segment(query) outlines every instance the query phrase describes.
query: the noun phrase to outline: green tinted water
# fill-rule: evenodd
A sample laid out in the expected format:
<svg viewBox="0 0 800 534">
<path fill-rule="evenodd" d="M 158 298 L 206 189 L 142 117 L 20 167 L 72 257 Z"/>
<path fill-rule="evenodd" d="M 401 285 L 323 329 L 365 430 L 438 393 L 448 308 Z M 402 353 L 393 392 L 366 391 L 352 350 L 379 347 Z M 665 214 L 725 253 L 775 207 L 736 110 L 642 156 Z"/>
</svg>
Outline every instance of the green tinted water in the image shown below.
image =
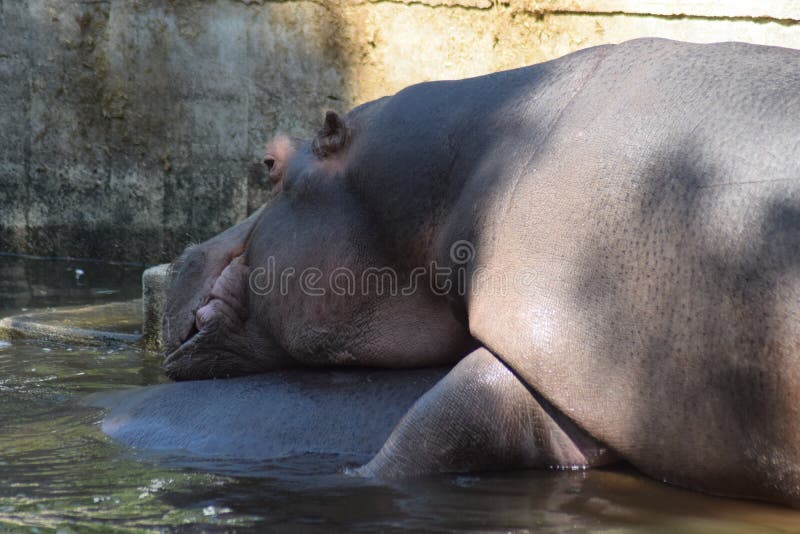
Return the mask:
<svg viewBox="0 0 800 534">
<path fill-rule="evenodd" d="M 156 356 L 128 346 L 86 347 L 17 340 L 0 343 L 0 530 L 40 531 L 179 530 L 237 531 L 250 530 L 453 530 L 557 532 L 568 531 L 615 532 L 800 532 L 800 512 L 768 505 L 714 498 L 670 488 L 625 471 L 595 471 L 571 473 L 535 472 L 442 477 L 391 484 L 376 484 L 339 474 L 334 457 L 307 456 L 256 464 L 155 456 L 123 448 L 103 436 L 98 426 L 102 413 L 81 403 L 86 394 L 164 382 Z M 106 302 L 138 297 L 141 268 L 72 262 L 27 260 L 0 256 L 0 315 L 15 313 L 24 308 Z"/>
</svg>

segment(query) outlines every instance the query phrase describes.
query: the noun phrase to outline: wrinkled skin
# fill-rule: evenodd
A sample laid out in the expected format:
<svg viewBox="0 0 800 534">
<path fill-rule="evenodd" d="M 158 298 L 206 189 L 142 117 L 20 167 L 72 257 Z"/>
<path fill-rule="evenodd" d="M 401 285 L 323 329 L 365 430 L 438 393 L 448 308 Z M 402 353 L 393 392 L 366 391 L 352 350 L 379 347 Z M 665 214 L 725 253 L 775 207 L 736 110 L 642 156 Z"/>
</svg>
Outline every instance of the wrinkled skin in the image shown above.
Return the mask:
<svg viewBox="0 0 800 534">
<path fill-rule="evenodd" d="M 279 137 L 268 146 L 266 161 L 276 193 L 260 214 L 211 241 L 188 250 L 179 262 L 167 309 L 167 372 L 174 378 L 226 376 L 296 365 L 422 366 L 459 361 L 453 370 L 416 403 L 362 473 L 383 476 L 477 469 L 601 465 L 620 457 L 658 480 L 709 492 L 800 505 L 800 125 L 800 51 L 733 43 L 697 45 L 660 40 L 640 40 L 588 49 L 548 63 L 466 80 L 420 84 L 340 116 L 329 114 L 320 133 L 310 142 Z M 374 294 L 310 296 L 291 283 L 284 294 L 257 295 L 243 279 L 273 258 L 278 269 L 391 267 L 403 278 L 432 262 L 464 274 L 467 284 L 453 284 L 444 296 L 422 283 L 411 296 L 388 297 Z M 450 250 L 463 240 L 472 244 L 466 260 Z M 181 346 L 196 324 L 200 333 Z"/>
<path fill-rule="evenodd" d="M 276 195 L 267 207 L 239 225 L 205 243 L 186 250 L 176 264 L 165 311 L 164 342 L 168 356 L 165 365 L 168 374 L 175 379 L 237 376 L 295 365 L 366 365 L 388 367 L 411 367 L 450 364 L 475 344 L 467 330 L 453 315 L 448 300 L 423 289 L 406 296 L 372 292 L 340 296 L 320 284 L 326 296 L 309 296 L 302 291 L 300 273 L 311 266 L 325 273 L 344 267 L 355 273 L 397 265 L 381 243 L 381 235 L 371 223 L 368 209 L 345 186 L 342 155 L 321 159 L 314 155 L 310 143 L 297 143 L 290 149 L 279 144 L 287 140 L 280 138 L 277 143 L 284 175 L 275 183 Z M 280 287 L 281 273 L 296 273 L 283 292 L 279 287 L 265 295 L 256 295 L 249 286 L 253 265 L 279 272 L 276 283 Z M 397 269 L 400 277 L 409 276 L 401 267 Z M 260 288 L 261 276 L 251 278 Z"/>
</svg>

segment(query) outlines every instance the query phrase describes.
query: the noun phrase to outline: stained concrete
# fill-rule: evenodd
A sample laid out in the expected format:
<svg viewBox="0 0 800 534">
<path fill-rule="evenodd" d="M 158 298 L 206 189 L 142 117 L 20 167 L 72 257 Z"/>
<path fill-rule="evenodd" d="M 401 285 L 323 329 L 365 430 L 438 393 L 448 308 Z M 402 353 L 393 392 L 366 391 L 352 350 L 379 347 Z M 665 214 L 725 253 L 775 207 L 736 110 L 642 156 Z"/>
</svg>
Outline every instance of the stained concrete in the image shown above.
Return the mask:
<svg viewBox="0 0 800 534">
<path fill-rule="evenodd" d="M 747 0 L 728 4 L 703 0 L 630 2 L 626 0 L 443 0 L 370 2 L 361 0 L 269 1 L 108 0 L 104 1 L 0 0 L 0 177 L 0 252 L 86 257 L 154 263 L 172 260 L 187 243 L 202 241 L 249 214 L 268 198 L 260 152 L 265 141 L 278 131 L 306 137 L 316 131 L 327 108 L 341 111 L 420 81 L 471 76 L 547 60 L 587 46 L 648 36 L 697 41 L 739 40 L 800 48 L 800 3 L 783 0 Z"/>
<path fill-rule="evenodd" d="M 162 321 L 170 272 L 170 264 L 163 264 L 146 269 L 142 276 L 142 312 L 143 316 L 142 329 L 142 342 L 144 347 L 151 350 L 160 350 L 162 346 L 161 334 L 162 330 Z"/>
</svg>

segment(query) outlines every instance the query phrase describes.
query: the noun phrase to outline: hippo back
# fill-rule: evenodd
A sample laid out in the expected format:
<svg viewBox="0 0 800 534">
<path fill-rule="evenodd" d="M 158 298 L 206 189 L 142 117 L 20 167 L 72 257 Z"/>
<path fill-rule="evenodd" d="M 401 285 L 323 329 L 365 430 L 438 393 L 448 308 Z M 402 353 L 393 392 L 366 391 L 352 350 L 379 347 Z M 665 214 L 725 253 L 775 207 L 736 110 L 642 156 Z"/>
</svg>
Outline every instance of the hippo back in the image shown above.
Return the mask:
<svg viewBox="0 0 800 534">
<path fill-rule="evenodd" d="M 94 396 L 89 403 L 109 410 L 102 423 L 102 431 L 125 445 L 144 450 L 178 452 L 205 457 L 223 457 L 247 460 L 264 460 L 311 453 L 369 457 L 377 452 L 395 425 L 414 402 L 446 373 L 446 369 L 422 369 L 411 371 L 361 371 L 291 370 L 233 379 L 196 381 L 166 384 Z"/>
</svg>

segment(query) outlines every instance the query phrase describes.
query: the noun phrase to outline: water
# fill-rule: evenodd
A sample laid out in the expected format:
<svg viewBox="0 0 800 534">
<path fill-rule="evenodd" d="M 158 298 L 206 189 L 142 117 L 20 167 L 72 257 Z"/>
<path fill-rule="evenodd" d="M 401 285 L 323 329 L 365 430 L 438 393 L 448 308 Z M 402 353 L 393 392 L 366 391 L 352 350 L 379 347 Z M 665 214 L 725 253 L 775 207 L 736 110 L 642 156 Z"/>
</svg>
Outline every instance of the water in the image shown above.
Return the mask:
<svg viewBox="0 0 800 534">
<path fill-rule="evenodd" d="M 83 260 L 48 260 L 11 256 L 0 253 L 0 316 L 7 315 L 32 308 L 86 304 L 96 304 L 133 299 L 141 296 L 141 275 L 143 267 L 134 265 L 122 264 L 112 265 L 105 263 Z"/>
<path fill-rule="evenodd" d="M 32 341 L 0 342 L 0 530 L 76 531 L 181 530 L 231 531 L 264 530 L 340 531 L 453 530 L 556 532 L 571 531 L 604 532 L 800 532 L 800 512 L 776 506 L 703 496 L 652 482 L 628 470 L 573 472 L 528 472 L 439 477 L 381 485 L 338 473 L 339 458 L 310 456 L 253 464 L 158 456 L 119 447 L 98 430 L 102 413 L 81 403 L 86 394 L 164 382 L 156 355 L 123 345 L 91 348 Z M 0 315 L 14 313 L 23 308 L 105 302 L 138 296 L 141 268 L 0 257 Z M 85 272 L 76 279 L 74 270 L 78 268 Z"/>
</svg>

